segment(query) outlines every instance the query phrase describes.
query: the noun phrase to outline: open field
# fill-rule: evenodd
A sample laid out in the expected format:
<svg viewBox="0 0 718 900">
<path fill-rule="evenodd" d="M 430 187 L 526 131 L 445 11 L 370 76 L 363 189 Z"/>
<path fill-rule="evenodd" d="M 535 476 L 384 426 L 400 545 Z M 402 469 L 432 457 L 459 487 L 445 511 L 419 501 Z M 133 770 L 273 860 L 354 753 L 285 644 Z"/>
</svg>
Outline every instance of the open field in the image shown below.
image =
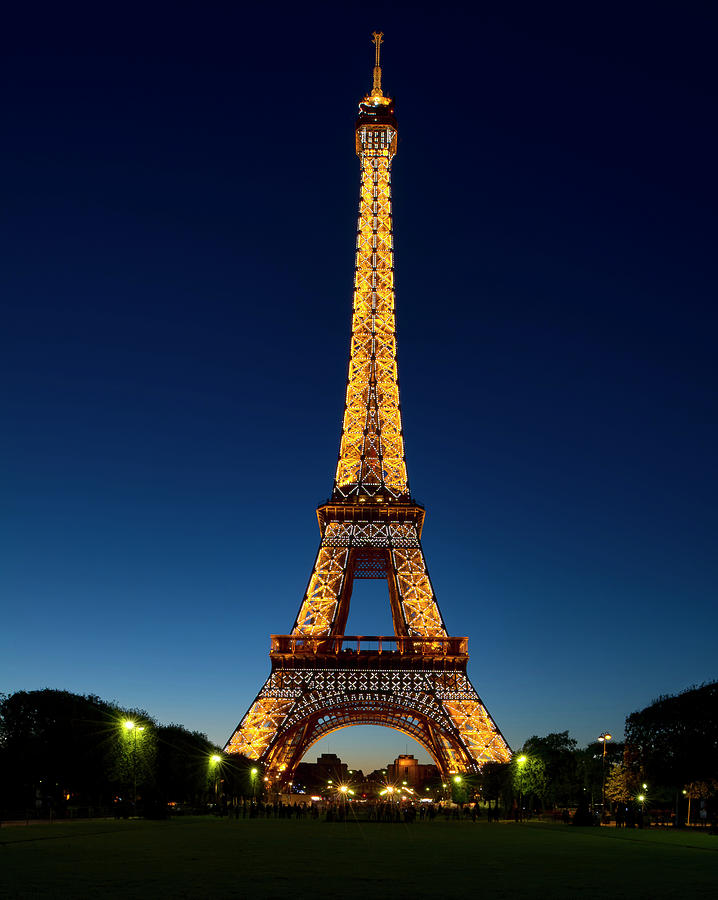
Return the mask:
<svg viewBox="0 0 718 900">
<path fill-rule="evenodd" d="M 114 821 L 1 828 L 0 833 L 0 897 L 90 897 L 155 898 L 272 897 L 405 898 L 409 897 L 466 898 L 479 895 L 495 898 L 601 898 L 714 897 L 718 892 L 718 837 L 700 833 L 579 828 L 561 825 L 439 821 L 404 824 L 278 820 L 229 820 L 192 818 L 164 822 Z"/>
</svg>

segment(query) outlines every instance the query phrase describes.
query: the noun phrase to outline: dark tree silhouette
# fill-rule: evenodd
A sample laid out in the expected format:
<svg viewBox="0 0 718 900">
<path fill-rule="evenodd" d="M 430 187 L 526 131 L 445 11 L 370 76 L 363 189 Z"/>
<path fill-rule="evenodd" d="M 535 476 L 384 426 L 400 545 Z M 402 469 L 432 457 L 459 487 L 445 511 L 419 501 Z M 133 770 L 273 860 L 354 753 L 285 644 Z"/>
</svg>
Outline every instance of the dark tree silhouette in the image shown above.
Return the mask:
<svg viewBox="0 0 718 900">
<path fill-rule="evenodd" d="M 65 815 L 70 808 L 119 808 L 129 815 L 136 793 L 138 801 L 136 812 L 143 811 L 154 816 L 166 814 L 168 800 L 199 807 L 213 797 L 218 802 L 224 785 L 224 762 L 212 763 L 211 756 L 220 752 L 203 734 L 188 731 L 180 725 L 160 726 L 144 711 L 122 709 L 93 695 L 83 696 L 64 691 L 46 689 L 41 691 L 20 692 L 0 698 L 0 814 L 23 814 L 30 813 Z"/>
<path fill-rule="evenodd" d="M 644 709 L 633 713 L 626 719 L 626 745 L 639 760 L 648 779 L 652 782 L 679 787 L 690 782 L 709 780 L 718 776 L 718 682 L 713 682 L 670 696 L 662 696 Z"/>
<path fill-rule="evenodd" d="M 118 724 L 122 716 L 122 711 L 92 695 L 82 696 L 63 691 L 46 689 L 37 691 L 19 692 L 3 698 L 0 704 L 0 787 L 3 807 L 17 810 L 41 808 L 62 812 L 69 802 L 98 806 L 110 803 L 114 793 L 120 786 L 122 775 L 122 745 L 118 738 Z"/>
</svg>

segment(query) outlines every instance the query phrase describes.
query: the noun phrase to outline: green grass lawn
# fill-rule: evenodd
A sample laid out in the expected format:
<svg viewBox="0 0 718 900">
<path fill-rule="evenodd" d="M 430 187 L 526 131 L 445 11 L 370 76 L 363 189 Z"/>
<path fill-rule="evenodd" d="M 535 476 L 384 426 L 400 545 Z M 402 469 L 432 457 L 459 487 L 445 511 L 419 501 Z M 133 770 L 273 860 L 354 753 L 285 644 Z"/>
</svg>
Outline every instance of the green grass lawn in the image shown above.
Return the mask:
<svg viewBox="0 0 718 900">
<path fill-rule="evenodd" d="M 403 898 L 407 897 L 466 898 L 484 896 L 495 898 L 645 898 L 718 896 L 718 837 L 692 832 L 585 829 L 562 825 L 440 821 L 405 824 L 279 820 L 228 820 L 191 818 L 167 822 L 115 821 L 0 828 L 0 897 L 116 897 L 129 898 L 272 897 Z"/>
</svg>

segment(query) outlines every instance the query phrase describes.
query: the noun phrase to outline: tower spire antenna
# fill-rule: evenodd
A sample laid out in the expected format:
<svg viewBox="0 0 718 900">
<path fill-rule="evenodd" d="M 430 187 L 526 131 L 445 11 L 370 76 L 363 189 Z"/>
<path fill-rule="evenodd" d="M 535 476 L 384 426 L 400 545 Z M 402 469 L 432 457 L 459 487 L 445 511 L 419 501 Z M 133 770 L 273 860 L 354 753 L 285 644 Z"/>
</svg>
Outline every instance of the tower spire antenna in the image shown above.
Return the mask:
<svg viewBox="0 0 718 900">
<path fill-rule="evenodd" d="M 375 46 L 375 65 L 373 71 L 373 79 L 372 96 L 383 96 L 381 85 L 380 47 L 383 42 L 383 32 L 373 32 L 373 42 Z"/>
</svg>

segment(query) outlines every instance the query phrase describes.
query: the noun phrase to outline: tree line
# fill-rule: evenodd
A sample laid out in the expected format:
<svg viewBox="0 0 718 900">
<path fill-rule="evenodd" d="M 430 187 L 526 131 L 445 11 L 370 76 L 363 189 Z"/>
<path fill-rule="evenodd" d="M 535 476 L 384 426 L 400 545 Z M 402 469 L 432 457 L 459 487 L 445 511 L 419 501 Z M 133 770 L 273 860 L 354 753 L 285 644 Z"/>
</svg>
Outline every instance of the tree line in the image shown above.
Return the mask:
<svg viewBox="0 0 718 900">
<path fill-rule="evenodd" d="M 205 735 L 176 724 L 160 725 L 144 710 L 122 708 L 94 696 L 49 689 L 0 695 L 0 817 L 33 814 L 67 815 L 80 810 L 164 816 L 169 808 L 203 810 L 237 802 L 237 798 L 261 797 L 265 777 L 258 762 L 239 757 L 227 758 Z M 529 738 L 507 764 L 486 763 L 479 777 L 459 779 L 452 787 L 454 801 L 463 802 L 476 796 L 522 814 L 542 810 L 578 809 L 588 819 L 590 809 L 605 811 L 618 807 L 672 808 L 677 825 L 686 818 L 692 801 L 694 821 L 714 818 L 718 796 L 718 681 L 660 698 L 644 709 L 632 713 L 625 722 L 625 741 L 595 741 L 581 749 L 567 731 Z"/>
<path fill-rule="evenodd" d="M 228 761 L 205 735 L 176 724 L 160 725 L 144 710 L 123 708 L 92 695 L 79 695 L 65 691 L 45 689 L 0 696 L 0 817 L 36 815 L 121 814 L 165 815 L 168 809 L 204 809 L 218 803 L 221 794 L 250 792 L 250 768 L 258 765 L 241 757 Z"/>
<path fill-rule="evenodd" d="M 704 810 L 703 819 L 709 821 L 715 817 L 718 798 L 718 681 L 661 698 L 628 716 L 625 725 L 625 741 L 607 740 L 580 748 L 567 731 L 529 738 L 508 764 L 486 764 L 479 784 L 483 798 L 527 811 L 569 808 L 582 809 L 588 822 L 588 811 L 597 809 L 607 813 L 619 807 L 640 810 L 656 808 L 670 811 L 669 819 L 679 825 L 687 816 L 688 800 L 695 801 L 693 822 L 698 821 L 698 810 Z"/>
</svg>

